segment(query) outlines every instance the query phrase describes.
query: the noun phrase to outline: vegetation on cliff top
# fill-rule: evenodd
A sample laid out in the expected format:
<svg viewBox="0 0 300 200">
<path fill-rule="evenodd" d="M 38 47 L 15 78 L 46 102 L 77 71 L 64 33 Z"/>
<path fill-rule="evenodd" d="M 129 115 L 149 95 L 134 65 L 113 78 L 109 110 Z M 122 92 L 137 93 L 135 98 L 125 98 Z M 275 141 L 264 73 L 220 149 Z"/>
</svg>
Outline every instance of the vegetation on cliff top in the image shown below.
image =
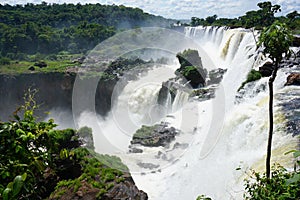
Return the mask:
<svg viewBox="0 0 300 200">
<path fill-rule="evenodd" d="M 190 26 L 197 26 L 202 25 L 206 26 L 210 25 L 215 26 L 228 26 L 233 28 L 238 27 L 250 28 L 254 27 L 257 29 L 262 29 L 267 26 L 270 26 L 274 21 L 279 20 L 279 21 L 287 24 L 292 31 L 296 34 L 300 34 L 300 14 L 296 10 L 287 14 L 286 16 L 282 16 L 276 17 L 275 13 L 281 12 L 280 5 L 275 4 L 274 6 L 269 0 L 265 2 L 261 2 L 256 5 L 260 8 L 257 10 L 252 10 L 247 12 L 243 15 L 237 18 L 229 19 L 231 18 L 220 18 L 219 19 L 217 15 L 209 16 L 205 19 L 201 18 L 193 17 L 192 16 Z"/>
</svg>

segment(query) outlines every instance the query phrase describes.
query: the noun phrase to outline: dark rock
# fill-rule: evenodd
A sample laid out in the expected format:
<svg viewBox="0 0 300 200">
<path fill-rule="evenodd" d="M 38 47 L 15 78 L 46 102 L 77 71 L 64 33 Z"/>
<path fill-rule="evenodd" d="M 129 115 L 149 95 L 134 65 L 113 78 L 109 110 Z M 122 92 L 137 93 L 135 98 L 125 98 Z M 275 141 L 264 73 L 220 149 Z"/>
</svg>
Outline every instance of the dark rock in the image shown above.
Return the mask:
<svg viewBox="0 0 300 200">
<path fill-rule="evenodd" d="M 102 200 L 115 200 L 120 199 L 137 200 L 147 200 L 148 198 L 147 194 L 141 190 L 138 189 L 134 184 L 133 180 L 131 181 L 125 181 L 121 183 L 114 185 L 115 186 L 111 189 L 106 193 L 105 193 L 101 199 Z"/>
<path fill-rule="evenodd" d="M 35 67 L 33 66 L 32 66 L 28 68 L 28 70 L 33 71 L 35 71 Z"/>
<path fill-rule="evenodd" d="M 173 149 L 179 149 L 177 148 L 185 149 L 190 145 L 187 143 L 180 143 L 176 142 L 173 147 Z"/>
<path fill-rule="evenodd" d="M 130 147 L 128 148 L 130 148 L 129 152 L 132 153 L 143 153 L 143 150 L 138 148 L 132 147 L 131 148 L 131 144 Z"/>
<path fill-rule="evenodd" d="M 183 53 L 179 53 L 175 56 L 178 58 L 180 64 L 180 68 L 176 70 L 176 75 L 186 79 L 186 81 L 190 83 L 190 84 L 193 88 L 197 88 L 205 85 L 205 80 L 207 75 L 207 71 L 203 67 L 202 61 L 197 50 L 193 50 L 189 49 L 182 52 Z"/>
<path fill-rule="evenodd" d="M 43 61 L 41 61 L 36 63 L 33 65 L 41 68 L 47 67 L 47 63 Z"/>
<path fill-rule="evenodd" d="M 267 77 L 271 76 L 271 75 L 273 71 L 274 67 L 272 62 L 266 62 L 263 66 L 259 67 L 259 71 L 263 77 Z"/>
<path fill-rule="evenodd" d="M 133 139 L 131 140 L 131 144 L 139 144 L 145 146 L 151 147 L 166 146 L 172 141 L 174 140 L 176 135 L 179 134 L 179 131 L 173 127 L 168 127 L 168 125 L 164 123 L 160 123 L 162 124 L 157 124 L 153 126 L 142 126 L 142 128 L 138 129 L 134 135 L 133 134 Z"/>
<path fill-rule="evenodd" d="M 157 168 L 161 165 L 157 165 L 150 163 L 146 163 L 138 162 L 137 165 L 142 168 L 149 169 L 151 169 L 149 170 Z"/>
<path fill-rule="evenodd" d="M 287 83 L 286 81 L 285 86 L 292 85 L 300 85 L 300 73 L 294 73 L 290 74 L 287 78 Z"/>
<path fill-rule="evenodd" d="M 218 84 L 222 81 L 224 73 L 225 74 L 227 70 L 228 69 L 217 68 L 219 69 L 216 69 L 209 71 L 209 79 L 207 83 L 208 85 L 213 84 Z"/>
<path fill-rule="evenodd" d="M 83 63 L 86 58 L 84 55 L 83 57 L 77 58 L 72 60 L 73 63 L 76 63 L 83 64 Z"/>
<path fill-rule="evenodd" d="M 188 93 L 190 92 L 191 88 L 189 85 L 183 85 L 187 82 L 180 82 L 178 78 L 172 78 L 167 81 L 162 83 L 162 86 L 159 92 L 158 97 L 157 103 L 163 106 L 167 105 L 166 104 L 166 102 L 170 95 L 171 99 L 171 104 L 173 103 L 178 91 L 184 91 Z"/>
<path fill-rule="evenodd" d="M 197 97 L 197 100 L 201 101 L 205 101 L 215 97 L 215 89 L 217 88 L 211 87 L 207 88 L 203 88 L 197 89 L 192 92 L 190 96 L 193 97 Z"/>
<path fill-rule="evenodd" d="M 293 38 L 292 46 L 296 47 L 300 47 L 300 35 L 294 35 Z"/>
</svg>

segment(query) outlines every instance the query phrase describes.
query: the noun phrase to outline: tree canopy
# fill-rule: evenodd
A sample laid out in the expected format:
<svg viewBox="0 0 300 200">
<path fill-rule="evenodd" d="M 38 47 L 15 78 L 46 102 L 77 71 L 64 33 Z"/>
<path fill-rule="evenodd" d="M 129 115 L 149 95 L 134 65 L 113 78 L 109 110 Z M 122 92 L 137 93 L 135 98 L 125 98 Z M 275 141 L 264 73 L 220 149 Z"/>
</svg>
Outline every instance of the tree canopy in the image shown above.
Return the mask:
<svg viewBox="0 0 300 200">
<path fill-rule="evenodd" d="M 252 10 L 247 12 L 243 15 L 237 18 L 218 18 L 217 15 L 209 16 L 204 19 L 193 17 L 192 16 L 190 26 L 197 26 L 201 25 L 208 26 L 206 25 L 220 26 L 239 27 L 251 28 L 254 27 L 257 29 L 263 29 L 263 28 L 271 25 L 274 21 L 279 20 L 279 21 L 287 24 L 296 34 L 300 34 L 300 14 L 296 11 L 291 12 L 284 16 L 276 17 L 275 14 L 281 11 L 281 6 L 276 4 L 274 5 L 269 1 L 261 2 L 256 5 L 260 8 L 257 10 Z"/>
<path fill-rule="evenodd" d="M 56 54 L 61 51 L 67 51 L 71 53 L 84 53 L 92 48 L 100 42 L 113 35 L 118 31 L 125 29 L 146 26 L 157 26 L 168 27 L 173 21 L 162 17 L 144 13 L 142 9 L 113 5 L 89 4 L 84 5 L 78 4 L 48 4 L 44 2 L 37 5 L 28 2 L 26 5 L 0 5 L 0 56 L 7 57 L 14 59 L 22 59 L 25 54 L 34 54 L 38 53 L 45 54 Z"/>
</svg>

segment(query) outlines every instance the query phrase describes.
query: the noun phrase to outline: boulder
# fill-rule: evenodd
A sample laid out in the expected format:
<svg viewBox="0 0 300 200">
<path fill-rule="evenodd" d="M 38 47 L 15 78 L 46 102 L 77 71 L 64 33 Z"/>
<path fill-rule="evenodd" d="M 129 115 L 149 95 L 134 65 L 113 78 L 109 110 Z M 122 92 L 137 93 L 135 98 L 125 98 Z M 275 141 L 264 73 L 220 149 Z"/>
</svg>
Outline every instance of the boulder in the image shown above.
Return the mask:
<svg viewBox="0 0 300 200">
<path fill-rule="evenodd" d="M 34 66 L 30 66 L 28 69 L 28 70 L 33 71 L 35 71 L 35 67 Z"/>
<path fill-rule="evenodd" d="M 138 189 L 135 185 L 132 179 L 128 181 L 127 180 L 118 184 L 114 185 L 114 187 L 106 193 L 105 193 L 101 199 L 103 200 L 122 199 L 130 199 L 134 200 L 135 199 L 143 200 L 147 200 L 148 198 L 147 194 L 141 190 Z"/>
<path fill-rule="evenodd" d="M 143 150 L 138 148 L 132 147 L 130 144 L 129 149 L 130 147 L 129 153 L 143 153 Z"/>
<path fill-rule="evenodd" d="M 293 38 L 292 46 L 296 47 L 300 47 L 300 35 L 294 35 Z"/>
<path fill-rule="evenodd" d="M 300 73 L 294 73 L 290 74 L 287 78 L 287 83 L 286 81 L 285 86 L 292 85 L 300 85 Z"/>
<path fill-rule="evenodd" d="M 267 61 L 263 66 L 259 67 L 259 71 L 263 77 L 267 77 L 271 76 L 272 72 L 274 68 L 273 63 L 269 61 Z"/>
<path fill-rule="evenodd" d="M 219 84 L 223 78 L 223 75 L 226 73 L 227 69 L 217 68 L 219 69 L 216 69 L 209 71 L 209 79 L 207 83 L 207 85 L 214 84 Z"/>
<path fill-rule="evenodd" d="M 170 142 L 174 140 L 176 135 L 179 134 L 179 130 L 178 130 L 173 127 L 169 127 L 168 124 L 162 122 L 161 124 L 157 124 L 152 126 L 147 126 L 143 125 L 140 129 L 139 128 L 133 136 L 133 140 L 132 138 L 131 143 L 132 145 L 129 147 L 132 148 L 134 144 L 137 144 L 149 147 L 156 147 L 161 146 L 165 147 L 165 146 L 169 145 Z"/>
<path fill-rule="evenodd" d="M 41 68 L 47 67 L 47 63 L 43 61 L 41 61 L 36 63 L 33 65 Z"/>
<path fill-rule="evenodd" d="M 190 84 L 193 88 L 197 88 L 205 85 L 205 81 L 207 74 L 207 70 L 203 68 L 203 66 L 201 58 L 197 50 L 193 50 L 189 49 L 188 50 L 184 50 L 182 53 L 178 53 L 176 56 L 180 64 L 180 68 L 176 70 L 175 74 L 180 77 L 184 77 Z"/>
</svg>

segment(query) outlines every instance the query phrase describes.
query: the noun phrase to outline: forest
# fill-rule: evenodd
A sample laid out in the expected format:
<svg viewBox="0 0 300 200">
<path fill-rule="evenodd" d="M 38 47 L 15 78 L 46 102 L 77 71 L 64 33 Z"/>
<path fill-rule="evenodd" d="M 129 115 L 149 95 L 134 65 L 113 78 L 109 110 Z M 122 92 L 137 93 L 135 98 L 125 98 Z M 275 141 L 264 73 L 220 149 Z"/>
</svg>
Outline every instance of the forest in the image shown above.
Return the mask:
<svg viewBox="0 0 300 200">
<path fill-rule="evenodd" d="M 114 5 L 88 4 L 83 5 L 79 4 L 48 4 L 45 2 L 36 5 L 31 3 L 24 5 L 0 5 L 0 56 L 16 60 L 23 60 L 27 58 L 27 55 L 40 54 L 57 54 L 62 51 L 66 51 L 69 53 L 84 53 L 102 41 L 113 35 L 119 31 L 132 28 L 148 26 L 153 26 L 168 27 L 174 20 L 166 19 L 162 17 L 144 13 L 141 9 Z"/>
<path fill-rule="evenodd" d="M 273 6 L 271 2 L 267 1 L 265 2 L 261 2 L 256 5 L 260 8 L 257 10 L 252 10 L 247 12 L 243 15 L 237 18 L 229 19 L 231 18 L 220 18 L 216 15 L 209 16 L 205 18 L 192 17 L 190 25 L 193 26 L 197 26 L 202 25 L 206 26 L 210 25 L 215 26 L 227 26 L 233 28 L 242 27 L 247 28 L 251 28 L 253 27 L 257 29 L 261 29 L 265 27 L 270 26 L 273 22 L 277 20 L 288 25 L 291 30 L 296 34 L 300 34 L 300 15 L 297 11 L 289 12 L 286 16 L 282 16 L 276 17 L 275 14 L 281 12 L 281 6 L 276 4 Z"/>
</svg>

